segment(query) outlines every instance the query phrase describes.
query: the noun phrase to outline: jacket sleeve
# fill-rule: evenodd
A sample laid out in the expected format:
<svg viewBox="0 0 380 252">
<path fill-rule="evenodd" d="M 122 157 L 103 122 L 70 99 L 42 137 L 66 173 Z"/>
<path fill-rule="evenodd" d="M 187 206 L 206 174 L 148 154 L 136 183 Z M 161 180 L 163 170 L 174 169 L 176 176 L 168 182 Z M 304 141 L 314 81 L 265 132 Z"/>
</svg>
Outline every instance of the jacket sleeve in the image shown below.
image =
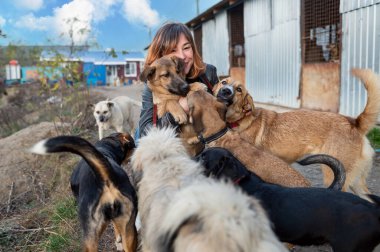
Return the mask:
<svg viewBox="0 0 380 252">
<path fill-rule="evenodd" d="M 142 92 L 142 106 L 140 114 L 139 127 L 139 137 L 144 136 L 146 133 L 147 129 L 151 127 L 153 123 L 153 99 L 151 90 L 148 87 L 146 83 Z"/>
</svg>

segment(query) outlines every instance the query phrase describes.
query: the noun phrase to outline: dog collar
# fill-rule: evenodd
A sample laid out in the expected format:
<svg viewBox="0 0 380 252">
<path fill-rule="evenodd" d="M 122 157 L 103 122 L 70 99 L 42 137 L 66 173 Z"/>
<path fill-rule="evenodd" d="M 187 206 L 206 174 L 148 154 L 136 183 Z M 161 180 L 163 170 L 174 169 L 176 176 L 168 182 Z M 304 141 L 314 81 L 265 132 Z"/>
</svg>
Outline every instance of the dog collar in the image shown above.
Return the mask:
<svg viewBox="0 0 380 252">
<path fill-rule="evenodd" d="M 198 135 L 198 139 L 199 139 L 201 143 L 206 144 L 207 144 L 218 139 L 223 136 L 227 132 L 229 128 L 227 127 L 225 127 L 225 128 L 215 134 L 211 135 L 210 137 L 204 138 L 202 134 L 200 134 Z"/>
<path fill-rule="evenodd" d="M 157 125 L 157 106 L 155 103 L 153 106 L 153 126 L 156 127 Z"/>
<path fill-rule="evenodd" d="M 251 114 L 252 110 L 249 110 L 245 112 L 243 117 L 239 119 L 236 121 L 229 123 L 229 128 L 235 128 L 239 126 L 241 121 L 246 117 Z"/>
</svg>

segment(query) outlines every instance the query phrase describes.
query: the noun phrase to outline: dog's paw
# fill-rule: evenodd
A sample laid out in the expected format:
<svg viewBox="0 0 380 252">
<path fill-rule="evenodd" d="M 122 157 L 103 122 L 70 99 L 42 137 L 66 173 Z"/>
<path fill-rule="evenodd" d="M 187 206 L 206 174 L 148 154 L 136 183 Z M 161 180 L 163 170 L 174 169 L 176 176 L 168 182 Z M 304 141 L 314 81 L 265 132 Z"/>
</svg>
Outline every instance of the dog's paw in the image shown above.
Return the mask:
<svg viewBox="0 0 380 252">
<path fill-rule="evenodd" d="M 198 138 L 199 137 L 192 137 L 187 139 L 187 143 L 190 145 L 194 145 L 199 143 L 200 142 Z"/>
<path fill-rule="evenodd" d="M 197 91 L 202 90 L 207 91 L 207 86 L 204 84 L 200 82 L 194 82 L 196 83 L 192 83 L 190 86 L 190 91 Z"/>
<path fill-rule="evenodd" d="M 187 115 L 185 112 L 184 114 L 178 115 L 177 116 L 176 118 L 175 116 L 175 120 L 180 124 L 186 124 L 188 120 Z"/>
</svg>

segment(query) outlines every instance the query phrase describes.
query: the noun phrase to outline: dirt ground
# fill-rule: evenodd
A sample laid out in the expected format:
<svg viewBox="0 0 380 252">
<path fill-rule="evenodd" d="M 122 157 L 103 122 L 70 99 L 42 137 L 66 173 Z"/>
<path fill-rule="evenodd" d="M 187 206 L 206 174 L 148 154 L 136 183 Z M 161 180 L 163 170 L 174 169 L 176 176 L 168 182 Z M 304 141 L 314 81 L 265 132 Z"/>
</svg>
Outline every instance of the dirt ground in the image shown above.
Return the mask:
<svg viewBox="0 0 380 252">
<path fill-rule="evenodd" d="M 141 101 L 141 93 L 143 88 L 143 84 L 135 84 L 135 85 L 119 87 L 99 87 L 91 91 L 102 93 L 106 97 L 113 98 L 117 96 L 124 95 L 128 96 L 138 101 Z M 323 187 L 322 178 L 322 174 L 320 169 L 317 165 L 313 165 L 304 167 L 294 164 L 293 166 L 312 182 L 312 185 L 316 187 Z M 374 161 L 374 165 L 368 179 L 368 185 L 371 192 L 377 195 L 380 195 L 380 153 L 376 153 Z M 329 246 L 321 246 L 303 247 L 297 246 L 291 251 L 300 252 L 311 252 L 332 251 Z M 376 252 L 380 252 L 380 244 L 374 251 Z M 259 107 L 261 106 L 264 107 L 267 105 L 261 104 L 256 105 Z M 279 108 L 279 113 L 285 110 Z M 276 107 L 269 107 L 272 109 L 276 110 Z"/>
</svg>

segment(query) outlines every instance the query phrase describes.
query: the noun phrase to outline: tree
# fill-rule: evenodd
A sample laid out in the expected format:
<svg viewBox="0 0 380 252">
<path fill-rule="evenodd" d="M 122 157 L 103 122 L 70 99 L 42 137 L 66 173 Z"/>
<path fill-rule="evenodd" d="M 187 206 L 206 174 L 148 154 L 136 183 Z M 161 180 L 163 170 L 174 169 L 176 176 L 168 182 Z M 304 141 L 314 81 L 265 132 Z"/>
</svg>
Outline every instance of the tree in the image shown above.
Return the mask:
<svg viewBox="0 0 380 252">
<path fill-rule="evenodd" d="M 0 29 L 0 37 L 6 38 L 6 34 L 3 33 L 2 29 Z"/>
</svg>

